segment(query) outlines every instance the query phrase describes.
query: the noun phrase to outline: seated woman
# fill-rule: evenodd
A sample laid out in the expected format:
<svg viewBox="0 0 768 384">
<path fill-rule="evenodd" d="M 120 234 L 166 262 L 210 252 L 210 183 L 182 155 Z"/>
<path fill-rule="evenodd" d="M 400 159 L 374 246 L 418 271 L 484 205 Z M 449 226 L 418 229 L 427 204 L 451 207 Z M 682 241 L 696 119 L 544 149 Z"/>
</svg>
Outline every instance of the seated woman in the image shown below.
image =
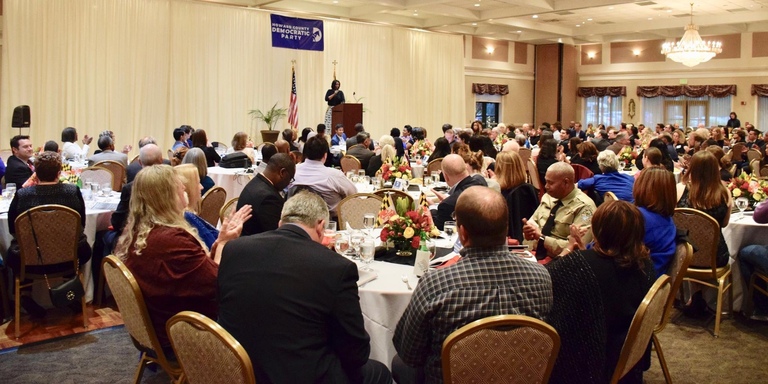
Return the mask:
<svg viewBox="0 0 768 384">
<path fill-rule="evenodd" d="M 662 155 L 661 151 L 657 148 L 653 147 L 649 147 L 641 153 L 638 157 L 641 157 L 641 161 L 642 167 L 640 167 L 641 171 L 637 172 L 633 175 L 636 181 L 642 172 L 647 168 L 656 166 L 661 167 Z"/>
<path fill-rule="evenodd" d="M 712 153 L 718 161 L 720 167 L 719 171 L 720 179 L 726 187 L 730 182 L 732 178 L 732 175 L 729 169 L 731 165 L 727 158 L 724 158 L 725 154 L 722 148 L 718 146 L 709 146 L 705 149 Z M 759 170 L 752 170 L 758 174 Z"/>
<path fill-rule="evenodd" d="M 169 318 L 183 310 L 197 311 L 211 318 L 217 317 L 217 272 L 222 250 L 227 241 L 238 238 L 242 229 L 242 223 L 250 218 L 250 206 L 246 205 L 224 222 L 218 237 L 210 251 L 200 239 L 195 231 L 183 218 L 183 211 L 187 205 L 183 183 L 171 166 L 157 165 L 141 169 L 133 183 L 129 214 L 126 225 L 115 249 L 115 253 L 132 273 L 140 288 L 151 320 L 160 343 L 166 353 L 173 356 L 165 325 Z"/>
<path fill-rule="evenodd" d="M 672 218 L 676 203 L 675 175 L 658 165 L 656 166 L 649 166 L 640 173 L 634 185 L 633 195 L 635 199 L 635 203 L 643 216 L 645 223 L 645 233 L 643 241 L 650 252 L 650 256 L 655 270 L 658 276 L 667 272 L 669 265 L 675 254 L 676 248 L 676 227 Z M 650 155 L 650 151 L 646 151 L 646 157 Z"/>
<path fill-rule="evenodd" d="M 200 192 L 203 188 L 199 180 L 199 176 L 197 168 L 192 164 L 183 164 L 173 168 L 176 174 L 180 177 L 185 189 L 185 196 L 187 199 L 187 205 L 184 211 L 184 217 L 189 224 L 197 230 L 199 236 L 210 250 L 219 233 L 215 227 L 208 223 L 197 215 L 201 198 Z"/>
<path fill-rule="evenodd" d="M 619 166 L 616 154 L 612 151 L 601 151 L 597 158 L 602 174 L 597 174 L 591 178 L 579 180 L 577 184 L 579 189 L 585 190 L 593 188 L 599 197 L 603 197 L 605 193 L 609 191 L 614 193 L 618 199 L 626 201 L 633 202 L 634 199 L 632 195 L 634 180 L 632 176 L 621 173 L 617 170 Z"/>
<path fill-rule="evenodd" d="M 578 154 L 574 156 L 570 160 L 572 164 L 578 164 L 586 167 L 592 171 L 594 175 L 603 174 L 597 162 L 598 150 L 592 142 L 583 142 L 577 146 Z"/>
<path fill-rule="evenodd" d="M 561 348 L 550 378 L 550 383 L 572 383 L 576 377 L 581 382 L 605 383 L 609 382 L 634 315 L 641 302 L 656 279 L 656 274 L 651 264 L 648 250 L 643 243 L 643 232 L 636 230 L 645 226 L 642 214 L 632 204 L 622 201 L 611 201 L 603 204 L 594 212 L 592 223 L 594 246 L 586 251 L 580 242 L 579 229 L 572 227 L 569 245 L 558 258 L 546 265 L 551 277 L 554 299 L 548 322 L 557 330 L 561 340 Z M 643 362 L 650 358 L 648 349 L 645 357 L 622 379 L 622 383 L 642 383 Z"/>
<path fill-rule="evenodd" d="M 484 155 L 483 151 L 471 151 L 468 145 L 464 144 L 454 146 L 454 152 L 463 158 L 470 176 L 480 180 L 484 180 L 488 187 L 498 192 L 501 191 L 499 183 L 497 181 L 490 178 L 486 178 L 481 172 L 483 168 L 484 159 Z"/>
<path fill-rule="evenodd" d="M 675 171 L 674 170 L 674 162 L 670 156 L 667 144 L 662 140 L 658 138 L 650 140 L 650 141 L 646 150 L 650 148 L 656 148 L 660 151 L 661 159 L 660 164 L 666 169 L 671 172 Z M 644 167 L 644 163 L 641 162 L 639 163 L 636 162 L 636 166 L 641 171 Z M 640 153 L 638 157 L 642 158 L 643 152 L 644 154 L 645 150 Z"/>
<path fill-rule="evenodd" d="M 253 143 L 248 139 L 248 135 L 243 132 L 239 132 L 234 135 L 230 146 L 225 153 L 230 154 L 236 152 L 240 152 L 244 153 L 251 159 L 252 163 L 255 163 L 255 158 L 254 154 Z"/>
<path fill-rule="evenodd" d="M 493 178 L 499 185 L 501 194 L 505 196 L 509 210 L 509 221 L 508 236 L 522 243 L 523 240 L 522 223 L 523 218 L 527 219 L 531 217 L 538 206 L 538 193 L 532 185 L 527 183 L 527 176 L 522 159 L 516 152 L 498 152 L 495 164 L 495 171 L 489 171 Z"/>
<path fill-rule="evenodd" d="M 212 167 L 216 165 L 221 159 L 220 157 L 214 148 L 208 145 L 208 141 L 206 133 L 203 129 L 196 129 L 191 136 L 192 143 L 194 148 L 198 148 L 202 150 L 205 154 L 206 162 L 207 167 Z"/>
<path fill-rule="evenodd" d="M 185 156 L 189 150 L 190 149 L 184 146 L 179 146 L 174 152 L 173 150 L 173 155 L 170 162 L 172 166 L 174 166 L 182 164 L 182 162 Z"/>
<path fill-rule="evenodd" d="M 183 158 L 182 164 L 193 164 L 197 169 L 199 176 L 200 183 L 202 186 L 201 196 L 203 195 L 215 185 L 214 181 L 207 175 L 207 169 L 205 155 L 201 149 L 197 148 L 191 148 Z"/>
<path fill-rule="evenodd" d="M 376 153 L 370 158 L 366 172 L 366 176 L 374 177 L 381 167 L 386 161 L 392 161 L 397 151 L 394 149 L 395 141 L 393 137 L 389 135 L 383 135 L 377 144 Z"/>
<path fill-rule="evenodd" d="M 62 166 L 61 157 L 58 153 L 49 151 L 38 155 L 35 161 L 36 185 L 18 189 L 10 204 L 8 212 L 8 232 L 15 237 L 15 220 L 24 212 L 30 209 L 41 205 L 50 204 L 62 205 L 74 209 L 80 216 L 82 228 L 86 226 L 86 213 L 85 204 L 78 187 L 73 184 L 65 184 L 58 182 Z M 21 305 L 31 316 L 40 317 L 45 315 L 45 310 L 31 298 L 31 287 L 22 291 Z M 15 239 L 13 239 L 7 253 L 6 263 L 16 275 L 19 271 L 21 263 L 18 245 Z M 85 234 L 81 232 L 78 244 L 78 258 L 81 268 L 91 257 L 92 251 Z M 72 268 L 71 262 L 67 262 L 43 267 L 27 266 L 27 272 L 38 273 L 52 273 L 64 271 Z M 76 307 L 80 308 L 79 302 Z"/>
<path fill-rule="evenodd" d="M 427 164 L 434 160 L 443 158 L 449 154 L 451 154 L 451 145 L 445 137 L 441 137 L 436 140 L 434 144 L 435 146 L 434 150 L 428 159 Z"/>
</svg>

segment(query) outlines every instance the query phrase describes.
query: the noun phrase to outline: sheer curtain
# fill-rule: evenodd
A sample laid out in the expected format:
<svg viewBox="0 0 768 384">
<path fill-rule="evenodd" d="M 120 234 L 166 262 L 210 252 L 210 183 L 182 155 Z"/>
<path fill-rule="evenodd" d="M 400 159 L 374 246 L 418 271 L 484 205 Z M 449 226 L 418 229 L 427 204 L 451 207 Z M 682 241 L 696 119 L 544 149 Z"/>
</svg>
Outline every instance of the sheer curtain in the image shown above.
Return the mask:
<svg viewBox="0 0 768 384">
<path fill-rule="evenodd" d="M 322 121 L 327 106 L 322 98 L 333 77 L 333 60 L 338 61 L 336 72 L 349 103 L 357 98 L 365 105 L 364 123 L 375 139 L 397 125 L 425 126 L 433 138 L 439 136 L 443 122 L 464 122 L 464 77 L 462 36 L 331 20 L 324 20 L 325 52 L 316 52 L 271 48 L 270 13 L 259 10 L 185 0 L 5 0 L 4 34 L 0 120 L 8 122 L 14 105 L 31 105 L 33 142 L 37 146 L 49 139 L 59 140 L 61 129 L 74 125 L 83 136 L 109 129 L 116 132 L 118 145 L 134 144 L 143 136 L 153 135 L 163 149 L 172 145 L 171 129 L 184 123 L 207 130 L 209 139 L 228 142 L 236 131 L 250 132 L 259 141 L 258 126 L 247 114 L 247 110 L 289 106 L 291 60 L 296 60 L 297 91 L 299 102 L 299 125 L 314 127 Z M 6 140 L 19 131 L 5 128 Z M 288 126 L 284 118 L 277 128 Z"/>
<path fill-rule="evenodd" d="M 757 121 L 755 125 L 762 131 L 764 132 L 766 131 L 765 127 L 768 126 L 768 97 L 761 96 L 757 96 Z"/>
<path fill-rule="evenodd" d="M 659 123 L 665 124 L 664 115 L 664 97 L 655 97 L 653 98 L 641 98 L 642 102 L 643 120 L 642 122 L 647 126 L 653 127 Z"/>
<path fill-rule="evenodd" d="M 584 99 L 584 109 L 585 123 L 587 124 L 591 123 L 595 125 L 602 124 L 606 126 L 616 126 L 620 124 L 622 120 L 622 97 L 620 96 L 615 97 L 607 96 L 601 97 L 593 96 Z"/>
</svg>

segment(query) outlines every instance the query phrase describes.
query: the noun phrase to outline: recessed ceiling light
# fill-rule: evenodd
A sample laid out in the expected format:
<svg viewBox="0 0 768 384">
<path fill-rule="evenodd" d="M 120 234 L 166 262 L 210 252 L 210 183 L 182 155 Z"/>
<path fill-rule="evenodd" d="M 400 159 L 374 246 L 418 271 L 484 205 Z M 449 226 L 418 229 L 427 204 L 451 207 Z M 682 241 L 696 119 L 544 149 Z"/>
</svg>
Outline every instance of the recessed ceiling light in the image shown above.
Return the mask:
<svg viewBox="0 0 768 384">
<path fill-rule="evenodd" d="M 480 7 L 480 4 L 479 3 L 475 3 L 474 6 L 476 7 Z"/>
<path fill-rule="evenodd" d="M 537 18 L 540 16 L 536 15 L 532 15 L 532 18 L 536 19 Z"/>
<path fill-rule="evenodd" d="M 670 9 L 665 12 L 670 13 L 673 11 Z"/>
<path fill-rule="evenodd" d="M 613 10 L 615 8 L 611 6 L 612 7 L 607 8 L 610 10 Z"/>
<path fill-rule="evenodd" d="M 336 4 L 340 1 L 337 0 L 334 0 L 333 3 Z"/>
<path fill-rule="evenodd" d="M 588 18 L 587 21 L 592 21 L 593 19 L 592 18 Z"/>
<path fill-rule="evenodd" d="M 472 23 L 472 26 L 477 26 L 477 23 Z"/>
<path fill-rule="evenodd" d="M 522 33 L 522 31 L 521 30 L 517 30 L 516 33 Z"/>
<path fill-rule="evenodd" d="M 576 27 L 581 27 L 581 25 L 579 24 L 577 24 Z"/>
<path fill-rule="evenodd" d="M 651 17 L 649 17 L 648 20 L 653 20 L 653 18 Z"/>
</svg>

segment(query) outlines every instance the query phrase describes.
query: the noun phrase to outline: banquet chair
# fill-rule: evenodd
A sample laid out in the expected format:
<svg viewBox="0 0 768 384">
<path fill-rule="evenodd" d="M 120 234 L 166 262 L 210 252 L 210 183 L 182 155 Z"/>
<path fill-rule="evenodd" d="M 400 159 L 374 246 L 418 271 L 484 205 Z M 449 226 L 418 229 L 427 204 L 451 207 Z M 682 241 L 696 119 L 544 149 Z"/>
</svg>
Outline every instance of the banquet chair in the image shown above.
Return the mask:
<svg viewBox="0 0 768 384">
<path fill-rule="evenodd" d="M 753 149 L 749 149 L 747 152 L 747 158 L 750 163 L 754 160 L 761 160 L 763 156 L 762 157 L 762 153 L 758 150 Z"/>
<path fill-rule="evenodd" d="M 500 315 L 477 320 L 460 328 L 449 335 L 443 343 L 441 356 L 444 383 L 448 384 L 497 382 L 502 383 L 547 383 L 560 349 L 560 338 L 555 329 L 541 320 L 521 315 Z"/>
<path fill-rule="evenodd" d="M 219 220 L 223 223 L 224 219 L 230 215 L 230 214 L 236 210 L 237 204 L 239 197 L 234 197 L 236 198 L 231 199 L 225 203 L 222 207 L 219 212 Z"/>
<path fill-rule="evenodd" d="M 349 171 L 356 171 L 362 168 L 359 160 L 353 156 L 349 155 L 344 155 L 340 161 L 341 170 L 345 173 Z"/>
<path fill-rule="evenodd" d="M 414 199 L 411 195 L 406 192 L 400 190 L 389 188 L 383 188 L 385 189 L 380 189 L 373 192 L 374 195 L 378 196 L 382 199 L 386 198 L 387 193 L 392 193 L 392 203 L 396 205 L 398 198 L 405 198 L 408 202 L 408 206 L 411 209 L 415 209 L 414 203 Z"/>
<path fill-rule="evenodd" d="M 530 148 L 520 148 L 518 152 L 519 155 L 524 164 L 528 164 L 527 163 L 529 159 L 530 161 L 532 152 Z"/>
<path fill-rule="evenodd" d="M 666 326 L 670 319 L 675 298 L 676 293 L 682 285 L 683 279 L 683 275 L 687 269 L 693 256 L 693 251 L 692 246 L 686 242 L 677 245 L 675 254 L 668 268 L 667 274 L 670 276 L 670 292 L 665 305 L 660 324 L 654 330 L 652 336 L 652 342 L 655 349 L 663 372 L 665 377 L 666 383 L 671 384 L 672 380 L 663 353 L 659 340 L 657 336 Z"/>
<path fill-rule="evenodd" d="M 138 283 L 126 266 L 115 255 L 108 255 L 102 263 L 103 273 L 113 294 L 123 321 L 135 347 L 140 351 L 140 360 L 134 375 L 134 384 L 140 383 L 145 367 L 152 363 L 158 364 L 176 383 L 182 374 L 182 370 L 177 363 L 168 360 L 158 340 Z"/>
<path fill-rule="evenodd" d="M 128 165 L 133 164 L 139 161 L 139 156 L 138 154 L 134 156 L 129 163 L 130 164 Z"/>
<path fill-rule="evenodd" d="M 583 179 L 587 179 L 593 177 L 594 173 L 588 168 L 582 165 L 578 164 L 571 164 L 571 165 L 574 170 L 575 176 L 575 180 L 573 181 L 578 181 Z"/>
<path fill-rule="evenodd" d="M 85 168 L 81 171 L 80 178 L 83 182 L 87 182 L 96 183 L 100 185 L 107 183 L 111 185 L 113 184 L 113 179 L 114 177 L 111 170 L 101 167 L 94 166 Z"/>
<path fill-rule="evenodd" d="M 426 175 L 431 175 L 431 173 L 435 171 L 440 172 L 441 172 L 442 168 L 441 169 L 442 165 L 443 158 L 439 158 L 431 161 L 428 163 L 425 172 Z"/>
<path fill-rule="evenodd" d="M 58 272 L 47 273 L 48 278 L 72 276 L 78 270 L 77 277 L 83 281 L 83 268 L 78 268 L 78 243 L 82 230 L 80 214 L 71 208 L 59 205 L 42 205 L 30 209 L 24 212 L 16 218 L 15 223 L 16 232 L 15 236 L 18 243 L 20 255 L 20 267 L 19 272 L 15 277 L 15 338 L 20 336 L 20 306 L 21 288 L 33 286 L 35 280 L 42 280 L 46 277 L 40 267 L 62 264 L 72 263 L 71 267 Z M 84 295 L 81 300 L 82 315 L 84 328 L 88 328 L 88 319 L 85 314 L 86 304 Z M 25 280 L 33 280 L 25 284 Z"/>
<path fill-rule="evenodd" d="M 169 149 L 167 150 L 168 160 L 171 161 L 173 160 L 173 156 L 174 154 L 173 150 Z"/>
<path fill-rule="evenodd" d="M 537 167 L 533 160 L 529 160 L 526 165 L 526 169 L 531 186 L 532 185 L 537 189 L 539 201 L 540 201 L 544 193 L 544 187 L 540 179 Z"/>
<path fill-rule="evenodd" d="M 215 227 L 217 226 L 221 209 L 227 201 L 227 193 L 225 189 L 221 187 L 213 187 L 203 196 L 200 202 L 200 206 L 198 211 L 200 217 L 210 224 Z"/>
<path fill-rule="evenodd" d="M 338 225 L 340 230 L 347 230 L 347 224 L 356 229 L 360 229 L 364 228 L 363 221 L 364 214 L 370 214 L 377 215 L 381 207 L 382 198 L 374 194 L 366 193 L 356 193 L 346 197 L 340 201 L 337 208 L 338 218 Z"/>
<path fill-rule="evenodd" d="M 651 287 L 636 311 L 630 326 L 619 356 L 619 358 L 611 379 L 611 384 L 618 383 L 621 378 L 633 368 L 645 353 L 654 330 L 662 320 L 666 303 L 670 293 L 670 280 L 669 276 L 662 274 Z"/>
<path fill-rule="evenodd" d="M 768 177 L 768 165 L 760 168 L 759 175 L 761 178 L 765 178 Z"/>
<path fill-rule="evenodd" d="M 729 311 L 732 316 L 733 303 L 732 278 L 730 264 L 718 268 L 716 264 L 718 243 L 720 239 L 720 226 L 716 220 L 704 212 L 688 208 L 676 208 L 673 217 L 674 223 L 678 229 L 687 230 L 691 245 L 698 249 L 693 254 L 691 262 L 684 275 L 684 280 L 701 284 L 718 290 L 717 295 L 717 306 L 713 336 L 718 338 L 722 313 L 723 294 L 728 291 L 729 295 Z"/>
<path fill-rule="evenodd" d="M 749 163 L 750 167 L 750 174 L 759 175 L 760 163 L 760 159 L 753 159 L 752 161 L 751 159 Z"/>
<path fill-rule="evenodd" d="M 729 170 L 731 177 L 736 177 L 736 173 L 738 169 L 737 165 L 736 164 L 732 164 Z"/>
<path fill-rule="evenodd" d="M 6 164 L 7 164 L 8 160 L 9 157 L 13 154 L 11 149 L 0 149 L 0 159 L 2 159 L 3 163 Z"/>
<path fill-rule="evenodd" d="M 126 179 L 126 170 L 125 166 L 121 163 L 116 161 L 110 160 L 103 160 L 93 165 L 96 167 L 100 167 L 108 169 L 112 172 L 113 176 L 112 183 L 112 187 L 113 191 L 120 192 L 124 183 Z"/>
<path fill-rule="evenodd" d="M 618 201 L 619 200 L 617 196 L 612 191 L 608 191 L 604 194 L 603 198 L 603 202 L 616 201 Z"/>
<path fill-rule="evenodd" d="M 234 384 L 255 384 L 255 376 L 251 361 L 243 346 L 228 332 L 213 320 L 199 313 L 190 311 L 183 311 L 169 319 L 166 326 L 169 337 L 175 353 L 183 372 L 183 382 L 191 384 L 221 383 Z"/>
<path fill-rule="evenodd" d="M 768 286 L 768 275 L 759 271 L 755 271 L 751 276 L 748 288 L 748 297 L 749 301 L 747 301 L 748 309 L 745 313 L 752 315 L 754 308 L 754 292 L 756 291 L 768 297 L 768 290 L 764 289 L 758 285 L 758 279 L 761 280 Z"/>
</svg>

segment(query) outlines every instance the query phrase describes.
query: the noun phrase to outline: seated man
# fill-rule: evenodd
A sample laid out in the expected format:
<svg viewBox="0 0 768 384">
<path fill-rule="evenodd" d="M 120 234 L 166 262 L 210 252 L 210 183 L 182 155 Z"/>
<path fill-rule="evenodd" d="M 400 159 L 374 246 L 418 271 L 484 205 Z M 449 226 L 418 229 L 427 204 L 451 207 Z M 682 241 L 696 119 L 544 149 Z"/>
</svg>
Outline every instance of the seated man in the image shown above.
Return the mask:
<svg viewBox="0 0 768 384">
<path fill-rule="evenodd" d="M 452 188 L 449 191 L 450 196 L 442 200 L 438 205 L 436 210 L 431 211 L 434 223 L 441 231 L 445 222 L 450 221 L 458 199 L 464 190 L 472 186 L 488 186 L 483 178 L 470 177 L 467 166 L 462 157 L 456 154 L 451 154 L 442 159 L 442 174 L 445 178 L 445 182 Z"/>
<path fill-rule="evenodd" d="M 462 258 L 455 264 L 445 268 L 430 271 L 421 278 L 406 309 L 396 327 L 393 342 L 398 354 L 393 361 L 393 375 L 399 384 L 415 382 L 442 383 L 441 352 L 443 342 L 450 333 L 471 322 L 490 316 L 506 314 L 516 314 L 545 319 L 549 312 L 553 301 L 551 280 L 544 266 L 510 255 L 507 246 L 508 209 L 504 196 L 486 187 L 474 186 L 465 190 L 458 199 L 456 206 L 457 233 L 464 247 L 461 252 Z"/>
<path fill-rule="evenodd" d="M 173 137 L 175 141 L 171 148 L 174 152 L 181 147 L 188 147 L 186 142 L 187 138 L 185 131 L 185 129 L 180 127 L 181 128 L 175 128 L 173 132 Z"/>
<path fill-rule="evenodd" d="M 5 178 L 5 185 L 12 183 L 16 184 L 17 189 L 21 189 L 23 185 L 32 175 L 34 171 L 34 167 L 31 158 L 34 154 L 34 150 L 29 136 L 23 135 L 18 135 L 11 138 L 10 143 L 12 154 L 8 159 L 6 167 Z"/>
<path fill-rule="evenodd" d="M 574 186 L 575 173 L 571 165 L 563 162 L 557 162 L 548 168 L 545 178 L 545 194 L 542 198 L 539 206 L 529 220 L 523 219 L 523 234 L 525 239 L 524 243 L 536 251 L 536 257 L 541 260 L 547 257 L 556 257 L 568 244 L 568 236 L 570 232 L 570 226 L 574 224 L 584 230 L 582 237 L 583 244 L 589 243 L 592 237 L 590 229 L 591 217 L 596 208 L 594 202 L 585 194 Z"/>
<path fill-rule="evenodd" d="M 593 188 L 599 197 L 603 197 L 606 192 L 610 191 L 614 193 L 618 199 L 630 202 L 634 202 L 633 191 L 634 181 L 634 177 L 630 175 L 618 172 L 619 165 L 616 154 L 609 150 L 598 153 L 597 161 L 602 173 L 589 178 L 578 181 L 578 188 L 582 190 Z"/>
<path fill-rule="evenodd" d="M 346 145 L 347 136 L 344 132 L 344 128 L 342 124 L 340 123 L 335 125 L 335 134 L 332 136 L 331 141 L 331 145 L 334 146 L 342 145 L 342 144 Z"/>
<path fill-rule="evenodd" d="M 321 196 L 328 206 L 330 212 L 335 212 L 336 207 L 341 200 L 346 197 L 357 192 L 356 187 L 340 170 L 326 167 L 324 165 L 328 152 L 329 147 L 327 141 L 316 136 L 307 140 L 303 153 L 305 159 L 304 162 L 296 166 L 296 173 L 291 188 L 295 188 L 308 187 Z"/>
<path fill-rule="evenodd" d="M 761 245 L 749 245 L 739 250 L 738 260 L 743 280 L 748 286 L 753 273 L 758 272 L 768 275 L 768 247 Z M 748 314 L 752 320 L 768 321 L 768 298 L 758 292 L 754 292 L 752 297 L 753 303 L 753 310 L 751 314 Z M 755 209 L 753 217 L 755 222 L 762 224 L 768 223 L 768 204 L 759 204 Z M 756 279 L 757 285 L 766 290 L 766 284 L 759 279 Z M 750 300 L 748 296 L 745 300 Z"/>
<path fill-rule="evenodd" d="M 258 173 L 244 188 L 239 197 L 237 204 L 237 210 L 247 204 L 253 206 L 252 217 L 243 224 L 242 236 L 256 234 L 277 229 L 285 199 L 279 194 L 291 181 L 295 173 L 295 166 L 290 156 L 282 153 L 270 156 L 268 164 L 263 173 Z"/>
<path fill-rule="evenodd" d="M 278 153 L 277 147 L 272 143 L 264 143 L 261 149 L 261 157 L 262 159 L 254 170 L 254 173 L 262 173 L 266 168 L 272 156 Z"/>
<path fill-rule="evenodd" d="M 615 142 L 606 148 L 606 149 L 611 151 L 618 155 L 622 150 L 626 146 L 630 145 L 629 135 L 625 132 L 621 132 L 616 135 Z"/>
<path fill-rule="evenodd" d="M 123 153 L 115 152 L 114 149 L 114 143 L 111 137 L 106 135 L 104 135 L 99 137 L 98 141 L 98 145 L 102 152 L 92 155 L 89 159 L 89 165 L 93 165 L 101 161 L 105 161 L 110 160 L 120 162 L 124 167 L 128 167 L 128 162 L 127 155 Z"/>
<path fill-rule="evenodd" d="M 303 191 L 288 200 L 283 207 L 279 229 L 230 241 L 225 246 L 218 274 L 219 292 L 219 323 L 243 345 L 253 364 L 257 383 L 345 383 L 350 382 L 391 383 L 389 371 L 383 364 L 369 359 L 369 337 L 364 327 L 357 286 L 358 274 L 356 265 L 321 245 L 325 224 L 329 217 L 326 205 L 317 195 Z"/>
<path fill-rule="evenodd" d="M 367 169 L 371 158 L 375 153 L 367 148 L 370 144 L 371 140 L 369 136 L 366 132 L 361 132 L 356 135 L 356 140 L 357 144 L 347 148 L 346 154 L 352 156 L 356 158 L 360 161 L 361 165 L 361 169 Z"/>
<path fill-rule="evenodd" d="M 135 177 L 138 173 L 143 167 L 143 166 L 139 158 L 139 161 L 135 161 L 129 164 L 126 169 L 126 173 L 127 183 L 132 182 Z M 157 144 L 154 138 L 150 136 L 146 136 L 138 141 L 138 146 L 139 150 L 145 146 L 149 144 Z M 162 164 L 170 165 L 169 159 L 164 158 L 161 152 L 160 156 L 162 160 Z"/>
</svg>

